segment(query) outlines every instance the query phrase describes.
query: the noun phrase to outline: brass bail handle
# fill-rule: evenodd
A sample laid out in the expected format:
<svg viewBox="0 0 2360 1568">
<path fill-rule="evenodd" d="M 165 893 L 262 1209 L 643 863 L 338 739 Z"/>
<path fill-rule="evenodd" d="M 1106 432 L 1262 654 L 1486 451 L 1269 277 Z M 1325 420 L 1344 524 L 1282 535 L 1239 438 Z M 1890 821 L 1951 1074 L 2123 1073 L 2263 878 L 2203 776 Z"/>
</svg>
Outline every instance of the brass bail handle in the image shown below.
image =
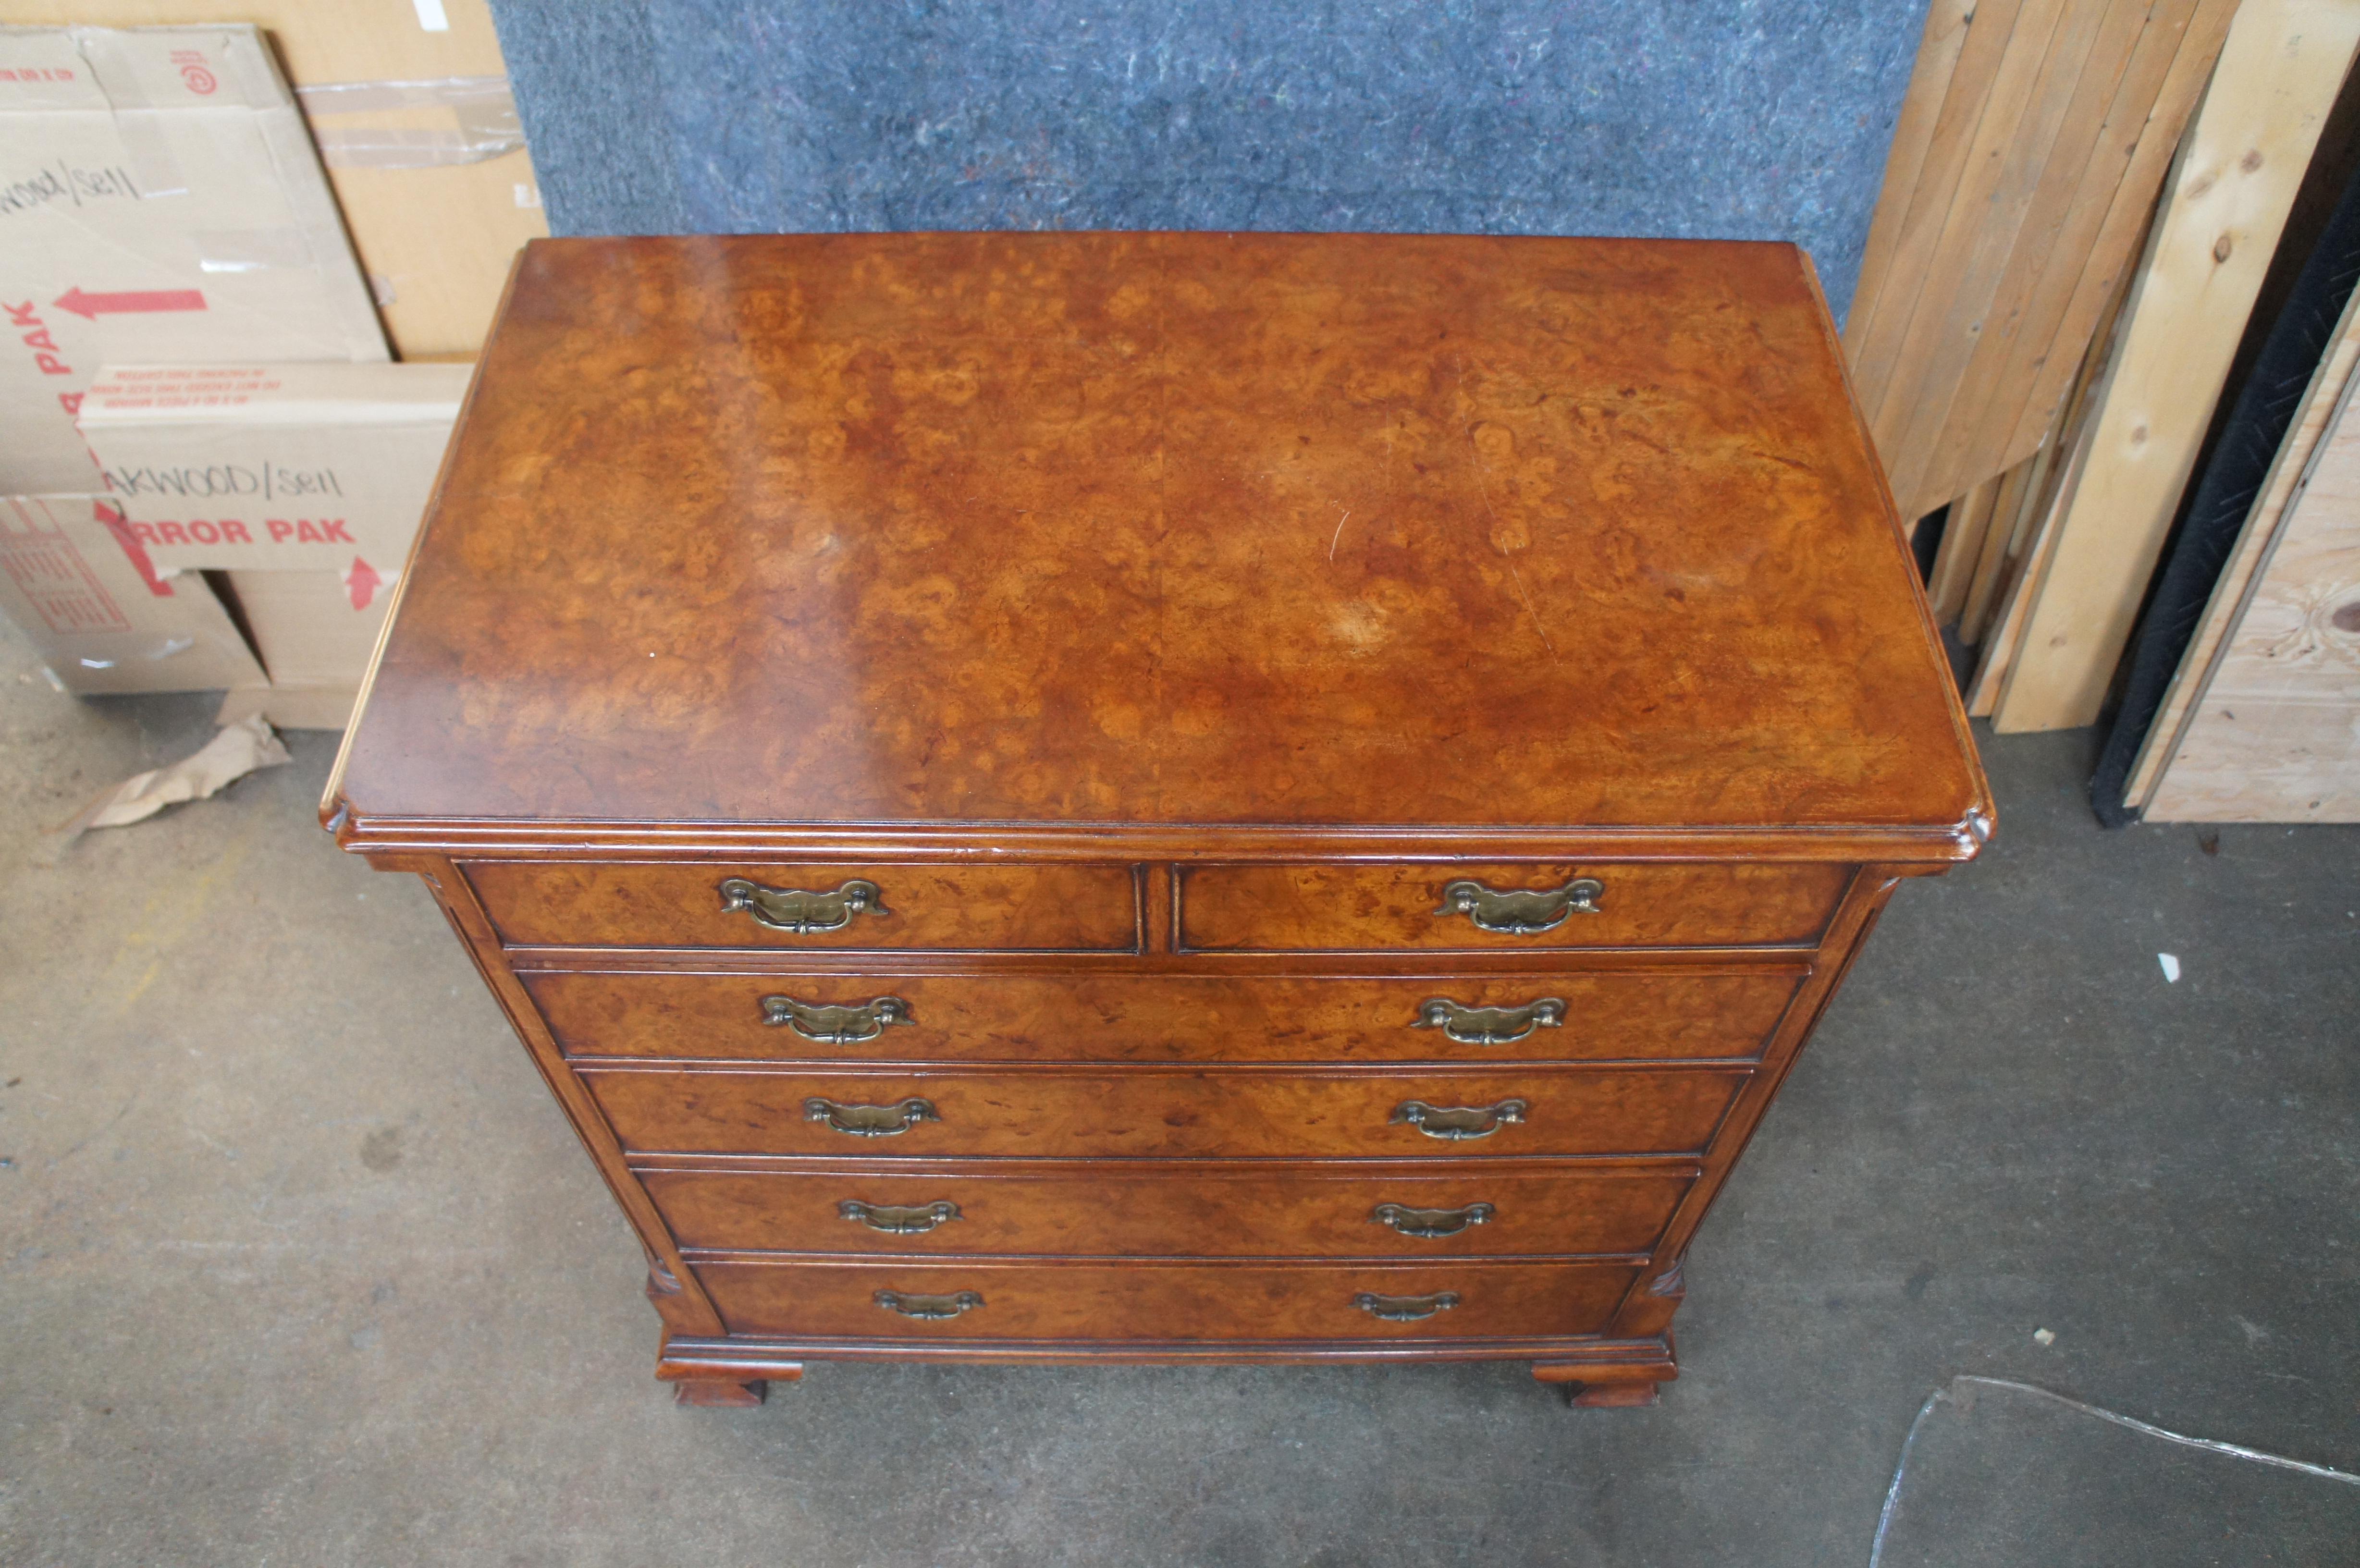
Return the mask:
<svg viewBox="0 0 2360 1568">
<path fill-rule="evenodd" d="M 1495 889 L 1475 879 L 1457 879 L 1443 886 L 1440 903 L 1431 913 L 1439 916 L 1466 916 L 1480 930 L 1499 934 L 1529 936 L 1554 929 L 1573 913 L 1592 914 L 1602 912 L 1599 901 L 1605 890 L 1601 881 L 1582 876 L 1553 890 Z"/>
<path fill-rule="evenodd" d="M 913 1024 L 908 1003 L 897 996 L 881 996 L 856 1005 L 803 1002 L 784 995 L 770 995 L 759 999 L 764 1023 L 772 1026 L 786 1026 L 806 1040 L 827 1044 L 860 1043 L 877 1039 L 888 1026 Z"/>
<path fill-rule="evenodd" d="M 848 1198 L 838 1203 L 839 1216 L 881 1233 L 902 1235 L 923 1234 L 962 1216 L 958 1204 L 946 1200 L 916 1206 L 880 1205 Z"/>
<path fill-rule="evenodd" d="M 1389 1116 L 1390 1124 L 1407 1124 L 1426 1137 L 1453 1141 L 1471 1140 L 1489 1137 L 1505 1126 L 1524 1123 L 1529 1109 L 1527 1101 L 1513 1097 L 1490 1106 L 1437 1107 L 1418 1100 L 1404 1101 Z"/>
<path fill-rule="evenodd" d="M 876 883 L 859 878 L 847 880 L 833 891 L 772 887 L 735 876 L 717 884 L 723 913 L 744 911 L 766 928 L 798 934 L 829 931 L 846 927 L 858 913 L 881 917 L 893 913 L 882 902 L 881 890 Z"/>
<path fill-rule="evenodd" d="M 805 1120 L 824 1123 L 834 1130 L 855 1137 L 883 1137 L 902 1134 L 920 1122 L 942 1120 L 931 1100 L 913 1096 L 890 1105 L 879 1105 L 838 1103 L 817 1095 L 805 1100 L 803 1107 Z"/>
<path fill-rule="evenodd" d="M 1394 1297 L 1363 1291 L 1353 1298 L 1352 1305 L 1378 1319 L 1392 1322 L 1412 1322 L 1424 1320 L 1458 1306 L 1462 1299 L 1457 1292 L 1447 1290 L 1423 1297 Z"/>
<path fill-rule="evenodd" d="M 1530 1035 L 1536 1028 L 1558 1028 L 1566 1021 L 1567 1005 L 1560 997 L 1544 997 L 1513 1007 L 1470 1007 L 1446 997 L 1433 997 L 1422 1003 L 1411 1028 L 1438 1029 L 1449 1039 L 1462 1044 L 1489 1046 L 1511 1043 Z"/>
<path fill-rule="evenodd" d="M 1481 1225 L 1492 1218 L 1496 1211 L 1491 1203 L 1479 1201 L 1457 1209 L 1420 1209 L 1392 1203 L 1378 1203 L 1371 1214 L 1371 1222 L 1383 1224 L 1404 1236 L 1424 1239 L 1441 1238 L 1459 1234 L 1470 1226 Z"/>
<path fill-rule="evenodd" d="M 953 1319 L 984 1305 L 984 1297 L 973 1290 L 963 1290 L 948 1295 L 912 1294 L 890 1290 L 878 1290 L 872 1298 L 878 1306 L 908 1318 L 934 1321 Z"/>
</svg>

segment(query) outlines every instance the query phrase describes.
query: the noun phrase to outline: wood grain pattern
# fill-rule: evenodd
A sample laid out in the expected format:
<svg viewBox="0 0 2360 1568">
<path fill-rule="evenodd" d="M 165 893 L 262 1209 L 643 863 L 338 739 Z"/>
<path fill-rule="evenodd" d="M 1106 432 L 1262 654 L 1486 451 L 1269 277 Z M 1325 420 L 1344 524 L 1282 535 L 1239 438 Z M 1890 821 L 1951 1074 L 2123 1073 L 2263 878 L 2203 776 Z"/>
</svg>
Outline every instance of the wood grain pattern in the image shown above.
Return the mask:
<svg viewBox="0 0 2360 1568">
<path fill-rule="evenodd" d="M 1906 516 L 1920 516 L 2017 465 L 2040 448 L 2109 296 L 2135 254 L 2144 218 L 2216 53 L 2236 0 L 1989 0 L 1978 6 L 1935 5 L 1929 12 L 1845 337 L 1861 398 Z"/>
<path fill-rule="evenodd" d="M 1338 1339 L 1414 1342 L 1508 1334 L 1571 1336 L 1598 1334 L 1636 1270 L 1629 1266 L 1600 1263 L 1311 1263 L 1025 1262 L 786 1262 L 741 1260 L 699 1262 L 697 1271 L 734 1334 L 852 1336 L 866 1339 L 1258 1340 Z M 898 1316 L 875 1303 L 880 1289 L 927 1296 L 975 1290 L 984 1305 L 948 1321 L 926 1322 Z M 1424 1296 L 1455 1291 L 1459 1304 L 1420 1322 L 1386 1322 L 1355 1307 L 1357 1295 Z"/>
<path fill-rule="evenodd" d="M 981 1156 L 1113 1158 L 1482 1157 L 1491 1155 L 1670 1155 L 1700 1153 L 1746 1075 L 1736 1070 L 1584 1070 L 1548 1068 L 1346 1075 L 1145 1069 L 853 1073 L 615 1070 L 582 1064 L 581 1076 L 628 1150 L 934 1160 Z M 1415 1099 L 1439 1107 L 1489 1107 L 1514 1098 L 1525 1102 L 1524 1120 L 1477 1139 L 1448 1142 L 1391 1119 L 1399 1105 Z M 936 1116 L 891 1137 L 853 1137 L 805 1117 L 806 1099 L 890 1106 L 914 1095 L 930 1102 Z"/>
<path fill-rule="evenodd" d="M 1927 594 L 1937 624 L 1950 625 L 1960 620 L 1976 564 L 1980 561 L 1986 536 L 1995 526 L 2002 479 L 1994 475 L 1950 503 L 1933 567 L 1928 577 Z"/>
<path fill-rule="evenodd" d="M 1884 289 L 1894 286 L 1890 266 L 1909 214 L 1975 9 L 1972 0 L 1933 0 L 1928 7 L 1918 54 L 1896 122 L 1845 332 L 1847 347 L 1856 343 L 1881 307 Z"/>
<path fill-rule="evenodd" d="M 2360 822 L 2360 422 L 2347 398 L 2249 589 L 2169 767 L 2162 773 L 2146 814 L 2154 821 Z"/>
<path fill-rule="evenodd" d="M 353 832 L 377 819 L 499 818 L 542 822 L 1961 824 L 1984 806 L 1814 282 L 1791 246 L 1507 238 L 1074 234 L 842 235 L 538 242 L 525 250 L 334 789 Z"/>
<path fill-rule="evenodd" d="M 2231 637 L 2254 581 L 2280 534 L 2289 508 L 2309 478 L 2325 434 L 2349 403 L 2355 368 L 2360 368 L 2360 292 L 2351 298 L 2267 474 L 2149 731 L 2126 785 L 2125 801 L 2141 809 L 2150 803 L 2158 779 L 2179 749 L 2190 719 L 2218 662 L 2220 650 Z"/>
<path fill-rule="evenodd" d="M 2360 8 L 2329 0 L 2249 0 L 2239 11 L 2173 176 L 2125 312 L 2125 340 L 2097 401 L 2094 435 L 2033 601 L 2012 671 L 1993 714 L 1999 733 L 2079 727 L 2096 721 L 2314 144 L 2360 42 Z"/>
<path fill-rule="evenodd" d="M 1994 503 L 1994 515 L 1967 584 L 1958 620 L 1960 640 L 1972 646 L 1980 642 L 1991 620 L 2008 563 L 2020 555 L 2039 509 L 2056 449 L 2052 444 L 2044 443 L 2038 452 L 2004 475 Z"/>
<path fill-rule="evenodd" d="M 1139 939 L 1133 873 L 1127 866 L 947 866 L 876 864 L 803 865 L 722 864 L 711 866 L 478 862 L 463 868 L 507 942 L 523 944 L 900 950 L 914 948 L 1120 951 L 1135 948 Z M 718 884 L 740 877 L 769 887 L 830 891 L 853 879 L 871 880 L 881 891 L 886 913 L 859 913 L 838 930 L 794 932 L 768 928 L 745 911 L 726 909 Z"/>
<path fill-rule="evenodd" d="M 953 1163 L 922 1174 L 853 1161 L 822 1171 L 641 1170 L 640 1179 L 684 1248 L 828 1254 L 1436 1258 L 1649 1252 L 1694 1178 L 1691 1170 L 1585 1168 L 1497 1160 L 1403 1164 L 1382 1175 L 1298 1166 L 1243 1167 L 1181 1162 L 1080 1166 L 1072 1161 Z M 1379 1203 L 1457 1211 L 1475 1203 L 1491 1205 L 1490 1217 L 1446 1236 L 1411 1237 L 1371 1217 Z M 843 1201 L 910 1207 L 955 1203 L 959 1216 L 925 1232 L 883 1233 L 838 1213 Z"/>
<path fill-rule="evenodd" d="M 809 1359 L 1378 1362 L 1515 1356 L 1593 1399 L 1634 1400 L 1676 1371 L 1668 1335 L 1688 1243 L 1896 882 L 1974 856 L 1993 827 L 1988 796 L 1807 262 L 1786 246 L 1361 236 L 825 235 L 548 244 L 520 263 L 322 813 L 346 847 L 428 879 L 646 1247 L 665 1378 L 737 1403 Z M 1596 873 L 1606 911 L 1526 939 L 1434 932 L 1437 882 L 1486 875 L 1525 888 Z M 776 887 L 875 879 L 892 915 L 828 933 L 772 933 L 722 910 L 718 882 L 739 872 Z M 897 995 L 913 1018 L 869 1041 L 803 1040 L 755 1021 L 763 995 L 846 1005 Z M 1493 1048 L 1406 1027 L 1432 996 L 1495 1007 L 1559 996 L 1566 1023 Z M 875 1232 L 833 1211 L 849 1198 L 962 1204 L 941 1231 Z M 1369 1218 L 1378 1203 L 1494 1205 L 1483 1225 L 1410 1238 Z M 1424 1323 L 1386 1323 L 1352 1305 L 1362 1292 L 1460 1297 Z M 877 1290 L 982 1299 L 940 1323 L 885 1312 Z M 1457 1108 L 1477 1140 L 1438 1140 L 1412 1125 Z"/>
<path fill-rule="evenodd" d="M 1084 975 L 843 975 L 524 974 L 519 977 L 566 1051 L 579 1056 L 827 1061 L 1002 1062 L 1033 1061 L 1372 1062 L 1449 1059 L 1481 1061 L 1753 1057 L 1784 1014 L 1802 973 L 1788 969 L 1717 974 L 1663 968 L 1625 974 L 1527 973 L 1442 978 L 1159 976 Z M 886 995 L 906 1002 L 908 1020 L 863 1043 L 825 1044 L 762 1021 L 760 999 L 770 995 L 855 1007 Z M 1461 1045 L 1437 1029 L 1416 1027 L 1423 1003 L 1441 996 L 1470 1007 L 1513 1007 L 1551 996 L 1566 1003 L 1566 1022 L 1497 1045 Z"/>
<path fill-rule="evenodd" d="M 1185 868 L 1181 875 L 1181 936 L 1184 948 L 1205 952 L 1360 950 L 1516 951 L 1581 946 L 1808 944 L 1817 939 L 1853 869 L 1839 866 L 1541 864 L 1360 866 L 1220 866 Z M 1437 914 L 1447 884 L 1470 878 L 1496 890 L 1559 888 L 1578 877 L 1593 877 L 1605 885 L 1597 913 L 1572 913 L 1552 929 L 1523 936 L 1485 931 L 1463 915 Z"/>
</svg>

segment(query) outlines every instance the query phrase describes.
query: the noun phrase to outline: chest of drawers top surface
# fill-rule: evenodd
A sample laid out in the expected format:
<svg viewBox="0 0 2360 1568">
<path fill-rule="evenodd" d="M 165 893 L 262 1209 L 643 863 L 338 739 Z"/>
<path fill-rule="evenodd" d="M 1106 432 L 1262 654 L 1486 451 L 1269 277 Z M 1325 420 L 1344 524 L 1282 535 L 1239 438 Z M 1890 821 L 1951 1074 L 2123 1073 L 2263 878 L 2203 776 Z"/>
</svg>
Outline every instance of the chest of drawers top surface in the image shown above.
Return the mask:
<svg viewBox="0 0 2360 1568">
<path fill-rule="evenodd" d="M 1203 833 L 1191 846 L 1241 848 L 1246 832 L 1682 832 L 1786 841 L 1853 829 L 1872 842 L 1828 855 L 1936 860 L 1971 855 L 1989 818 L 1986 795 L 1808 265 L 1784 245 L 1345 235 L 913 234 L 535 242 L 519 262 L 327 805 L 349 845 L 393 847 L 421 822 L 657 832 L 681 824 L 978 827 L 1007 834 Z"/>
</svg>

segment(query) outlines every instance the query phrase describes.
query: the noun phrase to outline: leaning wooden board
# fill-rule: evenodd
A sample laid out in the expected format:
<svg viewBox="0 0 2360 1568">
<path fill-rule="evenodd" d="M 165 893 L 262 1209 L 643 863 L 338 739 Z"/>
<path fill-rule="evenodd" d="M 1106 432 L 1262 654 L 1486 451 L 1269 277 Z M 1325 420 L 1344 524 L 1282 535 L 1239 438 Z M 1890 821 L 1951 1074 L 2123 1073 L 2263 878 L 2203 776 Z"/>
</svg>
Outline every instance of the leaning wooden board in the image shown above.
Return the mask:
<svg viewBox="0 0 2360 1568">
<path fill-rule="evenodd" d="M 2262 547 L 2263 562 L 2244 594 L 2144 813 L 2150 821 L 2360 822 L 2360 417 L 2355 417 L 2347 378 L 2340 408 L 2276 535 Z"/>
<path fill-rule="evenodd" d="M 1076 234 L 799 236 L 541 242 L 521 261 L 323 810 L 345 847 L 426 878 L 639 1233 L 664 1334 L 657 1368 L 693 1402 L 745 1402 L 812 1360 L 1524 1360 L 1589 1404 L 1644 1403 L 1676 1369 L 1670 1330 L 1689 1238 L 1899 881 L 1972 858 L 1991 829 L 1990 800 L 1807 259 L 1788 245 L 1448 237 Z"/>
<path fill-rule="evenodd" d="M 2344 0 L 2248 0 L 2240 9 L 2172 175 L 2123 317 L 2123 341 L 2097 395 L 2087 448 L 2033 590 L 2017 655 L 1992 714 L 1999 733 L 2077 727 L 2095 724 L 2194 465 L 2218 397 L 2320 133 L 2360 43 L 2360 6 Z"/>
</svg>

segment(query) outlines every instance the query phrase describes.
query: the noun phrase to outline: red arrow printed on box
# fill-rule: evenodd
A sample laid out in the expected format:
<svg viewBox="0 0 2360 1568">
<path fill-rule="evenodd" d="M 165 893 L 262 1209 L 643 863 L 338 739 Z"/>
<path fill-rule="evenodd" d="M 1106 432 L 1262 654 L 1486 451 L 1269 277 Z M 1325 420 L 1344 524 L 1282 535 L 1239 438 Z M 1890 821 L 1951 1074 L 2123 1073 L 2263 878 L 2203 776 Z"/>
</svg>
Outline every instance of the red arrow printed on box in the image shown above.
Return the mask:
<svg viewBox="0 0 2360 1568">
<path fill-rule="evenodd" d="M 201 290 L 186 289 L 88 293 L 74 286 L 54 301 L 55 307 L 94 321 L 101 313 L 123 313 L 204 310 L 207 307 Z"/>
</svg>

